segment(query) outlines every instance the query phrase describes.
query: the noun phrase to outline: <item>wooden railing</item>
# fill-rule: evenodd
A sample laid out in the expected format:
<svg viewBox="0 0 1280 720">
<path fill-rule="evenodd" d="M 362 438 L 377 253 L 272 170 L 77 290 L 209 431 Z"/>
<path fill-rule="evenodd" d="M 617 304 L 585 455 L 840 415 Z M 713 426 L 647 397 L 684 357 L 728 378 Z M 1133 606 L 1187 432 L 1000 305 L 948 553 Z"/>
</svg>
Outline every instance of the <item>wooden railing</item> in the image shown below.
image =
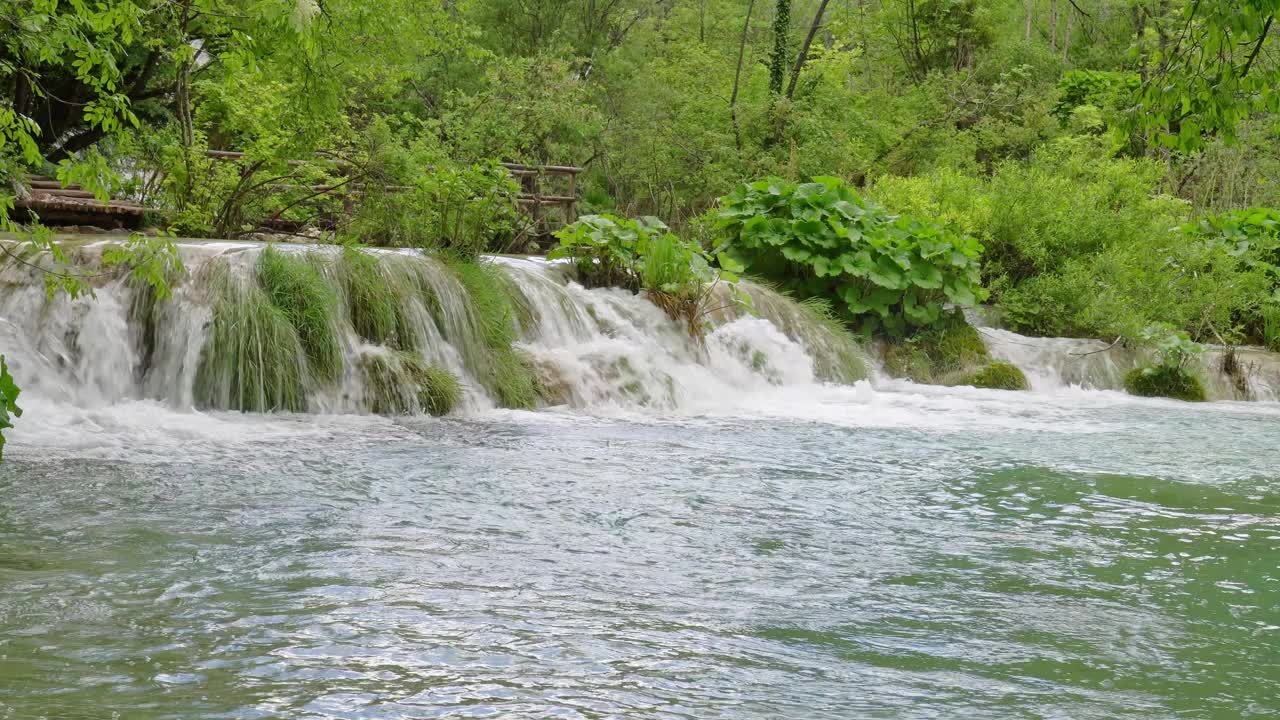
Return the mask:
<svg viewBox="0 0 1280 720">
<path fill-rule="evenodd" d="M 518 206 L 530 216 L 534 236 L 545 236 L 562 226 L 577 220 L 577 176 L 584 170 L 580 166 L 532 165 L 512 163 L 500 163 L 520 185 L 520 191 L 516 199 Z M 344 209 L 349 213 L 352 207 L 350 197 L 360 194 L 362 185 L 343 181 L 330 186 L 315 186 L 308 189 L 317 195 L 328 194 L 344 196 Z M 208 157 L 220 160 L 237 161 L 243 159 L 244 153 L 235 151 L 209 150 Z M 295 166 L 303 165 L 303 161 L 289 160 L 289 164 Z"/>
</svg>

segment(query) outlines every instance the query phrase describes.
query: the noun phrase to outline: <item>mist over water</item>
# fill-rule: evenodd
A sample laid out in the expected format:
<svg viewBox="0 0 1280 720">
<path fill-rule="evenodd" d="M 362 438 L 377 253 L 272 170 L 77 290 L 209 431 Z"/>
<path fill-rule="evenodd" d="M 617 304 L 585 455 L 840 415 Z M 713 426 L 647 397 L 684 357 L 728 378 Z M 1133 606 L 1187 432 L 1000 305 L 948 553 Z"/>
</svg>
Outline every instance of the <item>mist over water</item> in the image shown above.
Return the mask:
<svg viewBox="0 0 1280 720">
<path fill-rule="evenodd" d="M 1107 388 L 1105 370 L 1075 370 L 1079 340 L 1052 344 L 984 328 L 994 353 L 1020 364 L 1033 382 L 1029 393 L 921 386 L 877 377 L 841 384 L 823 382 L 821 333 L 796 328 L 764 299 L 760 316 L 725 316 L 702 346 L 642 297 L 574 285 L 541 262 L 503 259 L 528 304 L 520 344 L 562 384 L 563 404 L 537 412 L 498 410 L 475 382 L 463 411 L 444 418 L 363 414 L 357 385 L 310 395 L 311 414 L 254 414 L 192 410 L 194 376 L 208 316 L 195 286 L 178 287 L 149 371 L 140 376 L 126 287 L 101 288 L 96 302 L 45 306 L 40 288 L 10 288 L 0 301 L 0 335 L 12 367 L 25 375 L 24 408 L 0 466 L 0 717 L 243 718 L 565 717 L 578 718 L 1274 717 L 1280 708 L 1280 406 L 1270 401 L 1196 404 L 1132 398 Z M 468 377 L 465 327 L 437 327 L 439 360 Z M 226 252 L 252 258 L 253 247 L 185 247 L 189 267 Z M 343 352 L 361 353 L 356 337 L 347 337 Z"/>
</svg>

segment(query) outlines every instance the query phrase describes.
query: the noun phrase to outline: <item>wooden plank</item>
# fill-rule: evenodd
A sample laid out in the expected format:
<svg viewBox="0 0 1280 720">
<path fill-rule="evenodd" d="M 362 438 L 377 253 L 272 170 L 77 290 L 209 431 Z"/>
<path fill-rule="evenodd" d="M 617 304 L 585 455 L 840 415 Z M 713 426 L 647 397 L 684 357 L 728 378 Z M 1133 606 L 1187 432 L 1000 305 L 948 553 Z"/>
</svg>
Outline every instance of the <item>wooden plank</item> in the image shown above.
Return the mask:
<svg viewBox="0 0 1280 720">
<path fill-rule="evenodd" d="M 31 187 L 32 195 L 73 198 L 93 199 L 97 196 L 92 192 L 81 189 L 55 187 L 57 188 Z"/>
<path fill-rule="evenodd" d="M 42 209 L 109 214 L 142 215 L 147 209 L 137 204 L 114 201 L 105 205 L 95 200 L 87 200 L 75 198 L 60 198 L 48 196 L 34 196 L 30 198 L 19 199 L 15 202 L 15 206 L 38 211 Z"/>
</svg>

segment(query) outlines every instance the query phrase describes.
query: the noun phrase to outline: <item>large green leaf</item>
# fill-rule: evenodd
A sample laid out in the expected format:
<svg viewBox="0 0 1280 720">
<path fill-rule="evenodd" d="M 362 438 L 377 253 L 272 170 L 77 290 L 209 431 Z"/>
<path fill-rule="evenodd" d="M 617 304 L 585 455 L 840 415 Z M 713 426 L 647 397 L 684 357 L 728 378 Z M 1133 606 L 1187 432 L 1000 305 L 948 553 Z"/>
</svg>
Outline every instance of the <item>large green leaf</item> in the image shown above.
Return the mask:
<svg viewBox="0 0 1280 720">
<path fill-rule="evenodd" d="M 5 441 L 3 434 L 3 430 L 13 427 L 12 418 L 22 417 L 22 409 L 16 404 L 20 391 L 9 371 L 4 355 L 0 355 L 0 459 L 2 459 Z"/>
</svg>

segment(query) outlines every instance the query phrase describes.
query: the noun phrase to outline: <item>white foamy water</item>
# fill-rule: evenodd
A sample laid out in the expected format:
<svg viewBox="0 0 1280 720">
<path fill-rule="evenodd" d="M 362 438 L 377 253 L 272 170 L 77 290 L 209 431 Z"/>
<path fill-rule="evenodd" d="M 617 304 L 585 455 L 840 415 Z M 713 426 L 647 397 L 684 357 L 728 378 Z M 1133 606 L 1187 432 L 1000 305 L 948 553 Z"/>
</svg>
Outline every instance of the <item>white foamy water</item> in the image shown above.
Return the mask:
<svg viewBox="0 0 1280 720">
<path fill-rule="evenodd" d="M 706 338 L 697 339 L 643 296 L 616 289 L 588 289 L 569 279 L 563 267 L 538 259 L 494 258 L 515 286 L 523 309 L 518 318 L 520 348 L 531 356 L 553 398 L 543 421 L 587 415 L 655 421 L 665 418 L 777 418 L 859 428 L 1097 433 L 1115 429 L 1103 418 L 1116 407 L 1135 406 L 1155 412 L 1276 414 L 1274 402 L 1189 408 L 1173 401 L 1139 400 L 1120 393 L 1125 373 L 1142 361 L 1137 353 L 1098 341 L 1026 337 L 990 326 L 979 329 L 995 357 L 1013 362 L 1027 374 L 1033 391 L 1022 393 L 922 386 L 880 377 L 860 349 L 840 348 L 836 338 L 806 319 L 793 303 L 763 288 L 751 287 L 758 316 L 731 307 L 718 309 Z M 104 279 L 93 298 L 49 300 L 32 278 L 10 268 L 0 300 L 0 345 L 22 387 L 28 413 L 11 433 L 11 454 L 35 448 L 93 457 L 141 460 L 218 443 L 224 448 L 290 438 L 320 437 L 356 426 L 395 434 L 399 421 L 368 416 L 359 361 L 392 352 L 361 340 L 343 315 L 338 330 L 345 358 L 342 376 L 335 385 L 308 387 L 308 415 L 245 415 L 197 405 L 195 383 L 213 309 L 202 285 L 206 266 L 223 261 L 248 281 L 262 246 L 251 243 L 185 243 L 180 248 L 188 272 L 168 301 L 157 304 L 151 325 L 141 323 L 134 308 L 135 294 L 122 279 Z M 439 306 L 433 313 L 422 296 L 402 298 L 427 362 L 450 368 L 461 380 L 465 395 L 460 415 L 523 418 L 529 413 L 499 411 L 477 378 L 479 326 L 458 279 L 434 261 L 394 251 L 379 253 L 387 274 L 409 274 L 431 289 Z M 1250 368 L 1249 399 L 1273 401 L 1280 386 L 1280 365 L 1271 354 L 1245 349 L 1240 356 Z M 841 351 L 858 354 L 867 369 L 864 381 L 830 382 Z M 1226 380 L 1213 380 L 1208 386 L 1215 399 L 1236 399 L 1241 393 Z M 1207 370 L 1216 360 L 1212 351 L 1203 358 Z"/>
</svg>

